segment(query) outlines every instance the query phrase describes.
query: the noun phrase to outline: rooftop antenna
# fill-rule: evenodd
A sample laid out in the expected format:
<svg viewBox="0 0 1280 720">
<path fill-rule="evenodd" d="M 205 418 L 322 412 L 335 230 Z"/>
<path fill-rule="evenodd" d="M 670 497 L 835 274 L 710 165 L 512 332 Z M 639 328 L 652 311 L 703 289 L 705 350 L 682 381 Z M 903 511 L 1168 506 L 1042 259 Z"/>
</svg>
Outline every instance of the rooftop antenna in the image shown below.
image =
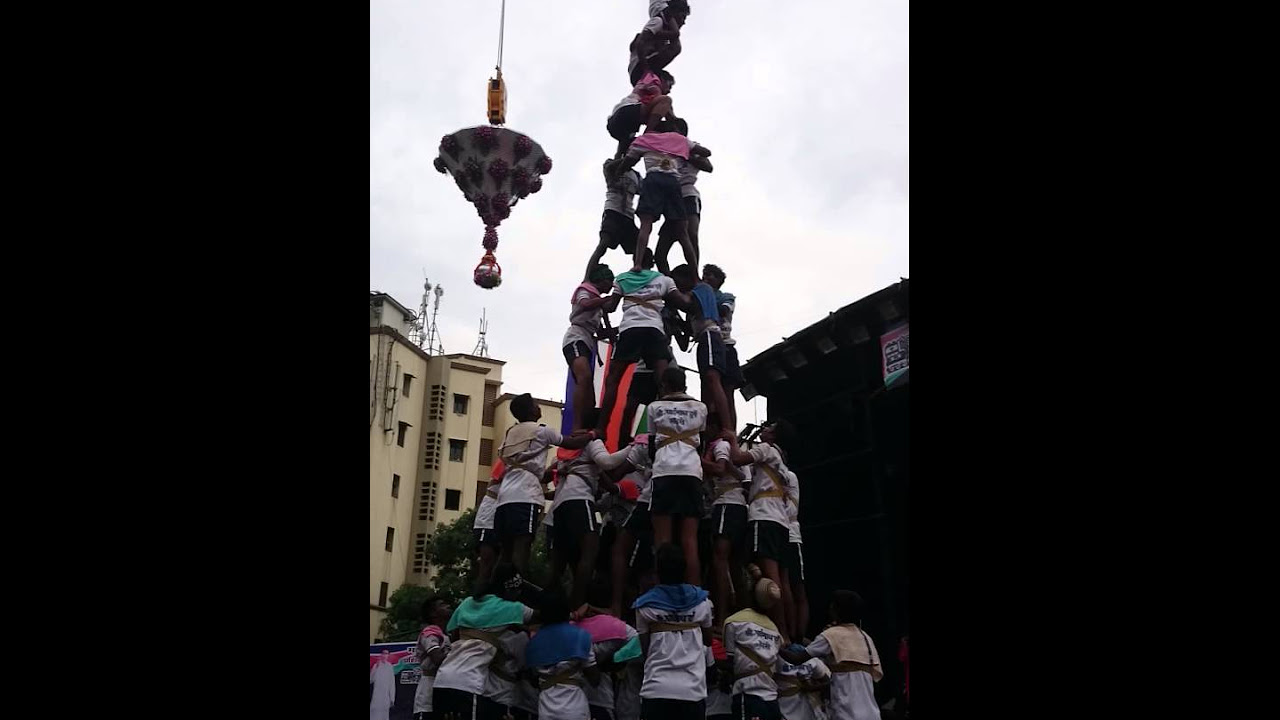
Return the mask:
<svg viewBox="0 0 1280 720">
<path fill-rule="evenodd" d="M 486 358 L 489 357 L 489 352 L 486 339 L 487 327 L 486 310 L 482 308 L 482 317 L 480 321 L 479 335 L 477 343 L 472 355 L 478 357 Z"/>
<path fill-rule="evenodd" d="M 417 316 L 411 321 L 410 328 L 409 338 L 411 342 L 420 348 L 422 348 L 427 339 L 424 324 L 428 311 L 428 306 L 430 294 L 432 287 L 424 272 L 424 290 Z"/>
<path fill-rule="evenodd" d="M 437 284 L 432 291 L 434 295 L 434 301 L 431 313 L 430 323 L 427 329 L 427 346 L 424 348 L 429 355 L 434 354 L 442 355 L 444 354 L 442 342 L 437 326 L 437 316 L 440 300 L 443 294 L 443 289 L 441 285 Z M 425 296 L 424 298 L 424 314 L 425 312 Z"/>
</svg>

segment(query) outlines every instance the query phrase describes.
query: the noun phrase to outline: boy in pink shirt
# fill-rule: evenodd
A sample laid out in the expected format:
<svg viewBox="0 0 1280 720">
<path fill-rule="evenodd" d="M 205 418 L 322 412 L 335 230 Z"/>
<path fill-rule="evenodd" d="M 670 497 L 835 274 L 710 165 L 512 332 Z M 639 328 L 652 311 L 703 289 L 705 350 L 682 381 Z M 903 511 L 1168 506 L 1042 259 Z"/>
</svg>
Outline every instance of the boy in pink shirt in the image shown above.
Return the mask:
<svg viewBox="0 0 1280 720">
<path fill-rule="evenodd" d="M 689 238 L 687 230 L 687 214 L 682 195 L 680 178 L 683 165 L 692 162 L 705 169 L 710 169 L 710 150 L 693 142 L 675 130 L 675 125 L 670 119 L 649 127 L 645 133 L 634 140 L 625 156 L 613 165 L 611 172 L 615 177 L 630 168 L 643 158 L 646 172 L 641 188 L 639 203 L 636 212 L 641 222 L 635 250 L 633 272 L 640 272 L 654 222 L 661 216 L 674 225 L 674 233 L 684 252 L 687 263 L 692 267 L 698 267 L 697 254 Z"/>
</svg>

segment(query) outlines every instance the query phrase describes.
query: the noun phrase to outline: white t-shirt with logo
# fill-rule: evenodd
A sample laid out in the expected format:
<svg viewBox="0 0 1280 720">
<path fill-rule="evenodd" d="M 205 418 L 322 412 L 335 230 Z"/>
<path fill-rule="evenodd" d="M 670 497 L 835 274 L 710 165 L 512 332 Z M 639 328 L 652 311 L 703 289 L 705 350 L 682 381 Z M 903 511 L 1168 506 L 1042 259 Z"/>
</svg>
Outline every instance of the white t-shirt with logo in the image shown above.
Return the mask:
<svg viewBox="0 0 1280 720">
<path fill-rule="evenodd" d="M 636 610 L 637 629 L 640 634 L 649 633 L 649 626 L 655 622 L 676 623 L 693 622 L 699 626 L 689 630 L 651 633 L 649 641 L 649 651 L 644 663 L 644 676 L 640 694 L 644 699 L 671 699 L 693 701 L 704 700 L 707 694 L 706 683 L 706 655 L 701 628 L 711 628 L 713 613 L 711 600 L 705 600 L 693 608 L 683 611 L 666 611 L 651 607 L 643 607 Z"/>
<path fill-rule="evenodd" d="M 462 638 L 452 644 L 450 651 L 441 665 L 435 679 L 434 688 L 454 689 L 476 694 L 485 694 L 486 683 L 490 675 L 489 666 L 496 654 L 495 646 L 483 640 L 471 638 Z M 484 628 L 483 631 L 500 634 L 504 647 L 514 634 L 528 635 L 510 630 L 507 626 Z M 523 609 L 523 619 L 527 624 L 533 615 L 535 610 L 526 606 Z"/>
<path fill-rule="evenodd" d="M 429 659 L 429 654 L 436 648 L 443 647 L 447 653 L 451 644 L 446 635 L 443 639 L 437 635 L 420 635 L 416 649 L 416 654 L 419 660 L 421 673 L 414 699 L 413 713 L 432 712 L 432 696 L 435 677 L 429 674 L 440 667 Z"/>
<path fill-rule="evenodd" d="M 663 438 L 690 431 L 705 431 L 707 415 L 706 405 L 683 394 L 675 394 L 651 403 L 647 409 L 648 424 L 651 431 L 651 442 L 660 444 Z M 692 445 L 684 441 L 674 441 L 658 448 L 654 457 L 652 478 L 668 476 L 690 476 L 703 479 L 701 457 L 698 451 L 699 433 L 695 432 L 689 439 Z"/>
<path fill-rule="evenodd" d="M 498 506 L 514 503 L 529 503 L 543 507 L 544 499 L 541 477 L 546 467 L 546 452 L 552 446 L 557 446 L 565 439 L 557 430 L 541 425 L 527 448 L 520 450 L 511 461 L 506 461 L 506 455 L 500 447 L 499 454 L 508 465 L 499 488 Z M 503 448 L 506 444 L 505 435 Z"/>
<path fill-rule="evenodd" d="M 794 476 L 786 467 L 781 455 L 775 447 L 767 443 L 759 443 L 748 450 L 753 460 L 752 483 L 749 510 L 749 521 L 772 521 L 788 529 L 790 521 L 788 502 L 785 497 L 774 497 L 756 498 L 759 494 L 776 489 L 775 477 L 783 483 L 782 488 L 787 495 L 795 493 L 788 483 Z"/>
<path fill-rule="evenodd" d="M 623 315 L 619 325 L 620 333 L 635 327 L 648 327 L 663 331 L 661 312 L 665 304 L 665 297 L 677 289 L 674 280 L 668 276 L 660 274 L 630 295 L 624 295 L 622 302 Z M 615 282 L 614 291 L 619 294 L 623 294 L 622 288 Z M 650 306 L 641 305 L 641 301 Z"/>
<path fill-rule="evenodd" d="M 747 505 L 745 491 L 741 482 L 732 474 L 714 477 L 715 496 L 712 505 Z M 730 464 L 730 447 L 727 441 L 720 439 L 712 441 L 711 447 L 714 461 L 723 460 Z"/>
<path fill-rule="evenodd" d="M 561 468 L 553 502 L 548 515 L 552 515 L 559 506 L 565 502 L 573 500 L 593 500 L 598 490 L 601 469 L 611 470 L 621 466 L 628 458 L 628 449 L 624 448 L 615 453 L 609 454 L 602 440 L 596 439 L 588 443 L 577 458 L 560 464 Z"/>
<path fill-rule="evenodd" d="M 751 622 L 726 622 L 724 630 L 724 647 L 732 658 L 735 676 L 743 676 L 756 670 L 757 664 L 738 648 L 747 647 L 763 660 L 765 666 L 771 670 L 776 666 L 782 643 L 781 634 Z M 777 696 L 777 686 L 770 673 L 758 673 L 734 680 L 732 694 L 748 694 L 757 696 L 766 701 L 775 700 Z"/>
<path fill-rule="evenodd" d="M 559 683 L 540 690 L 538 717 L 559 720 L 586 720 L 591 715 L 584 687 L 577 685 Z M 584 686 L 588 684 L 583 676 L 583 669 L 596 666 L 595 653 L 591 651 L 586 661 L 577 658 L 557 663 L 551 666 L 534 668 L 540 679 L 544 679 L 567 672 L 577 679 Z"/>
</svg>

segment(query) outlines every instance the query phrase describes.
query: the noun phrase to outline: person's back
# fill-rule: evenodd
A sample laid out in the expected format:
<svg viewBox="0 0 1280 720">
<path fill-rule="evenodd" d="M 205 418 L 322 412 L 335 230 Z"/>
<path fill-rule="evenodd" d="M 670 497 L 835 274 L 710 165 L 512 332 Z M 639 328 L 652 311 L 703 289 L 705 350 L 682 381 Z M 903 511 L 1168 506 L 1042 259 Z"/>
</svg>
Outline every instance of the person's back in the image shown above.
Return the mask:
<svg viewBox="0 0 1280 720">
<path fill-rule="evenodd" d="M 548 621 L 531 639 L 525 653 L 525 663 L 537 676 L 540 693 L 538 713 L 540 717 L 558 720 L 588 720 L 590 712 L 584 687 L 587 681 L 583 674 L 589 669 L 594 670 L 596 663 L 589 632 L 570 624 L 568 602 L 561 593 L 547 593 L 541 607 L 543 618 Z"/>
<path fill-rule="evenodd" d="M 637 626 L 645 652 L 644 673 L 640 694 L 642 701 L 642 717 L 669 720 L 705 720 L 706 670 L 710 654 L 710 634 L 713 612 L 705 590 L 679 582 L 684 576 L 684 556 L 678 548 L 668 544 L 659 548 L 657 561 L 660 584 L 639 597 L 635 603 Z"/>
<path fill-rule="evenodd" d="M 782 654 L 789 663 L 800 664 L 811 658 L 820 658 L 831 670 L 831 700 L 828 715 L 830 720 L 879 720 L 880 713 L 874 692 L 874 683 L 883 678 L 882 661 L 872 639 L 858 624 L 864 609 L 863 601 L 857 593 L 847 590 L 836 590 L 828 610 L 835 623 L 824 630 L 806 647 L 801 651 L 784 650 Z"/>
</svg>

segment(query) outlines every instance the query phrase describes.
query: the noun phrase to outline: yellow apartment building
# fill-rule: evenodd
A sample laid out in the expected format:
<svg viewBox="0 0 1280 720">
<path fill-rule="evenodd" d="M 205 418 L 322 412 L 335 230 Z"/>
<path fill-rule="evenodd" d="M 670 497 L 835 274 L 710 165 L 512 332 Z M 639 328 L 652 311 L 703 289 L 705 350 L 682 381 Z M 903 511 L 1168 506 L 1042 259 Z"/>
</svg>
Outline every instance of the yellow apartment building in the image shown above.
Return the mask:
<svg viewBox="0 0 1280 720">
<path fill-rule="evenodd" d="M 425 546 L 439 524 L 453 522 L 465 509 L 477 506 L 483 495 L 503 432 L 515 422 L 508 405 L 513 393 L 501 394 L 503 361 L 464 354 L 431 355 L 407 339 L 415 314 L 385 293 L 370 293 L 370 642 L 376 638 L 389 596 L 403 584 L 425 584 L 432 574 L 425 562 Z M 539 399 L 546 425 L 558 426 L 563 403 Z"/>
</svg>

